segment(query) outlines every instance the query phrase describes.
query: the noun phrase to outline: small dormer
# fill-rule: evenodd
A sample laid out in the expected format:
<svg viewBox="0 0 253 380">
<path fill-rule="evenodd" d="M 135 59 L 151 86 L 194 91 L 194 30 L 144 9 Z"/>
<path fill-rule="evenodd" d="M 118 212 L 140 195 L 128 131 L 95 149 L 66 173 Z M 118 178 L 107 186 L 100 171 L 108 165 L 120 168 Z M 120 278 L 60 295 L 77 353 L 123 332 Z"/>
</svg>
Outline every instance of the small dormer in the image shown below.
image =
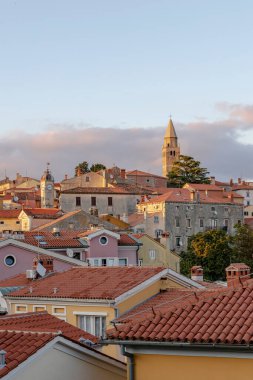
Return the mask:
<svg viewBox="0 0 253 380">
<path fill-rule="evenodd" d="M 250 267 L 243 263 L 231 263 L 229 267 L 226 268 L 226 273 L 227 283 L 228 287 L 235 287 L 239 286 L 250 278 Z"/>
</svg>

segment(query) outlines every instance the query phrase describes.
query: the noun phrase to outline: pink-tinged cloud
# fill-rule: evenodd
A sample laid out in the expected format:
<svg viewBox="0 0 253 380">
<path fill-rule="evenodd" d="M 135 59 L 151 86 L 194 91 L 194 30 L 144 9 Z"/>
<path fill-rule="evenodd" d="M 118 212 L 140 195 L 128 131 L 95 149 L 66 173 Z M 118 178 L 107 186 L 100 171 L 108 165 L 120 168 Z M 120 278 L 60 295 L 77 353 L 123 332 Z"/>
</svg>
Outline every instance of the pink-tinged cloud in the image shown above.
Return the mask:
<svg viewBox="0 0 253 380">
<path fill-rule="evenodd" d="M 47 161 L 51 163 L 51 169 L 57 181 L 63 179 L 65 174 L 72 176 L 76 165 L 83 161 L 87 161 L 91 164 L 99 162 L 104 164 L 108 167 L 115 165 L 128 170 L 138 169 L 155 173 L 161 174 L 161 151 L 166 125 L 154 128 L 101 128 L 84 125 L 54 125 L 49 126 L 42 132 L 35 134 L 17 131 L 3 137 L 0 142 L 0 179 L 4 178 L 5 172 L 11 179 L 15 177 L 16 172 L 36 178 L 40 178 L 46 166 Z M 178 136 L 182 154 L 190 155 L 197 159 L 209 170 L 210 174 L 220 179 L 225 179 L 241 177 L 246 178 L 253 178 L 252 161 L 253 145 L 246 145 L 239 142 L 238 137 L 240 132 L 248 131 L 253 123 L 253 106 L 231 105 L 223 103 L 217 106 L 225 115 L 224 119 L 212 123 L 204 120 L 193 123 L 184 124 L 174 121 L 175 126 Z"/>
</svg>

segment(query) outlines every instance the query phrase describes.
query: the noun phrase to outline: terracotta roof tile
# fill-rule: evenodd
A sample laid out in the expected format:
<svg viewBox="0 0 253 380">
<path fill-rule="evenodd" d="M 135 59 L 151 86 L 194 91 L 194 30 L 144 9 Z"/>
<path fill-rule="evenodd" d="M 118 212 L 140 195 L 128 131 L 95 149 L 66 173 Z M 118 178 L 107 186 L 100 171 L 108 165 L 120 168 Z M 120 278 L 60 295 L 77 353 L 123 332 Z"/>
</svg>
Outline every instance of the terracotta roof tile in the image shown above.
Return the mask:
<svg viewBox="0 0 253 380">
<path fill-rule="evenodd" d="M 0 218 L 15 218 L 17 219 L 21 211 L 21 209 L 15 209 L 13 210 L 0 210 Z"/>
<path fill-rule="evenodd" d="M 25 297 L 32 298 L 36 297 L 57 298 L 95 299 L 114 299 L 122 294 L 163 271 L 165 268 L 123 267 L 84 267 L 80 268 L 73 268 L 63 272 L 55 273 L 47 277 L 29 283 L 29 286 L 16 291 L 10 294 L 11 297 Z M 5 285 L 8 280 L 0 282 L 0 287 Z M 13 280 L 10 286 L 14 286 Z M 56 294 L 54 288 L 56 288 Z"/>
<path fill-rule="evenodd" d="M 216 293 L 212 296 L 193 303 L 177 308 L 172 308 L 163 314 L 159 312 L 147 318 L 143 321 L 135 321 L 131 323 L 120 325 L 115 329 L 108 331 L 108 339 L 127 340 L 172 341 L 194 343 L 250 344 L 253 340 L 253 329 L 252 325 L 253 317 L 253 286 L 247 286 Z"/>
<path fill-rule="evenodd" d="M 4 377 L 8 373 L 19 365 L 37 351 L 44 346 L 53 339 L 55 338 L 55 334 L 51 333 L 33 333 L 29 332 L 3 331 L 0 328 L 0 342 L 2 350 L 6 351 L 6 366 L 0 370 L 0 378 Z"/>
<path fill-rule="evenodd" d="M 61 210 L 52 208 L 53 209 L 47 208 L 26 208 L 23 210 L 27 215 L 32 216 L 35 218 L 45 218 L 54 219 L 59 218 L 63 214 Z"/>
<path fill-rule="evenodd" d="M 37 332 L 52 332 L 56 333 L 60 331 L 65 336 L 69 338 L 78 342 L 80 338 L 88 339 L 92 341 L 93 343 L 97 343 L 98 339 L 94 336 L 50 314 L 45 311 L 41 312 L 28 313 L 20 314 L 16 314 L 8 315 L 0 317 L 0 330 L 9 330 Z"/>
</svg>

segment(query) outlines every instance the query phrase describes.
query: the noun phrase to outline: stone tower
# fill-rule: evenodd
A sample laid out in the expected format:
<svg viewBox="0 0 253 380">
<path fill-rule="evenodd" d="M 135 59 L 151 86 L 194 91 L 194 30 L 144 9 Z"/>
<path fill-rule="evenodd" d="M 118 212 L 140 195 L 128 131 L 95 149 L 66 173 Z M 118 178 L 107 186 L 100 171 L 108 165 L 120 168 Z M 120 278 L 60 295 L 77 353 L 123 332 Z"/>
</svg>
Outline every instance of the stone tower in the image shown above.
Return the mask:
<svg viewBox="0 0 253 380">
<path fill-rule="evenodd" d="M 162 149 L 162 174 L 165 178 L 167 176 L 168 172 L 170 172 L 174 162 L 178 160 L 180 155 L 180 148 L 178 144 L 178 141 L 174 126 L 172 121 L 171 118 L 170 118 L 166 131 L 164 138 L 164 141 Z"/>
<path fill-rule="evenodd" d="M 41 208 L 53 208 L 54 206 L 54 179 L 49 169 L 49 163 L 47 164 L 47 168 L 46 170 L 41 178 L 40 184 L 41 192 Z"/>
</svg>

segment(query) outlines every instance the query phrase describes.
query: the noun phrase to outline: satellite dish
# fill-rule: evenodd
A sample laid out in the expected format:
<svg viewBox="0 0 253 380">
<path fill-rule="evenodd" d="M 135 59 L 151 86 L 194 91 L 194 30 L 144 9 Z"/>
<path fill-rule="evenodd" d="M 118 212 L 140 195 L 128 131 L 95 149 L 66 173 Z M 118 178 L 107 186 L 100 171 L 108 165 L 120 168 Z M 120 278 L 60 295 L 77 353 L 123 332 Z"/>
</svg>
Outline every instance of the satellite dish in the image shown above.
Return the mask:
<svg viewBox="0 0 253 380">
<path fill-rule="evenodd" d="M 18 202 L 19 199 L 18 196 L 14 196 L 13 200 L 15 201 L 13 202 Z"/>
<path fill-rule="evenodd" d="M 73 250 L 69 248 L 68 248 L 66 252 L 68 257 L 73 258 L 74 254 Z"/>
</svg>

